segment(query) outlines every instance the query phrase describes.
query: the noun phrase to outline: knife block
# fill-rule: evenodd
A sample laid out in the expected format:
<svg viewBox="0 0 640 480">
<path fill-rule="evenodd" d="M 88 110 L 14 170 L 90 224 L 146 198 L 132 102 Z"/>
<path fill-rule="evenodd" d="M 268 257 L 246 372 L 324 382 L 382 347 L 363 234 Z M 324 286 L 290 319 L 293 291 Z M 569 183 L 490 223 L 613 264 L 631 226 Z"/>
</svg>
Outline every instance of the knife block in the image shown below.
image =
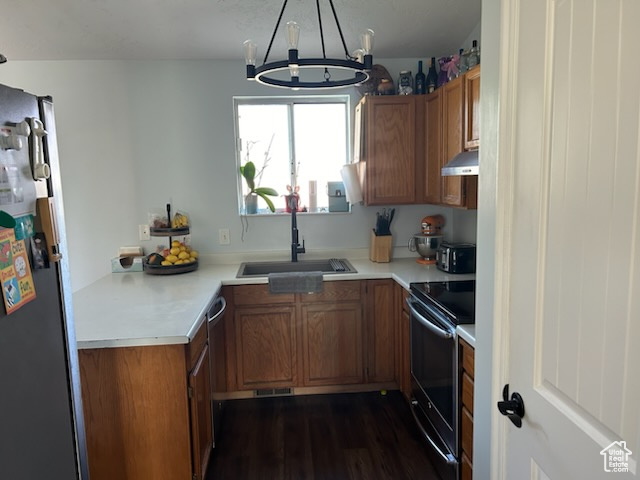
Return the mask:
<svg viewBox="0 0 640 480">
<path fill-rule="evenodd" d="M 370 248 L 369 257 L 372 262 L 382 263 L 386 263 L 390 262 L 392 255 L 393 239 L 392 235 L 377 236 L 373 230 L 371 232 Z"/>
</svg>

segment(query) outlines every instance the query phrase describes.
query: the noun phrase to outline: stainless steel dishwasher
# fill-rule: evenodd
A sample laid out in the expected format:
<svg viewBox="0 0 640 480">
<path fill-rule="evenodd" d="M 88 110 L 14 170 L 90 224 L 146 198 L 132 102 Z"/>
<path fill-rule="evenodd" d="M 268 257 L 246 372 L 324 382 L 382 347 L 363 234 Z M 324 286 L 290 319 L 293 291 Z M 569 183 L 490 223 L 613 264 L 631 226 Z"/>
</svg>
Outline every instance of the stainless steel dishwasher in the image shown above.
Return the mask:
<svg viewBox="0 0 640 480">
<path fill-rule="evenodd" d="M 220 428 L 220 424 L 223 406 L 223 400 L 220 394 L 226 390 L 226 360 L 225 351 L 224 318 L 226 307 L 226 302 L 223 296 L 217 296 L 209 309 L 207 314 L 210 357 L 210 375 L 212 419 L 213 443 L 213 448 L 215 448 Z"/>
</svg>

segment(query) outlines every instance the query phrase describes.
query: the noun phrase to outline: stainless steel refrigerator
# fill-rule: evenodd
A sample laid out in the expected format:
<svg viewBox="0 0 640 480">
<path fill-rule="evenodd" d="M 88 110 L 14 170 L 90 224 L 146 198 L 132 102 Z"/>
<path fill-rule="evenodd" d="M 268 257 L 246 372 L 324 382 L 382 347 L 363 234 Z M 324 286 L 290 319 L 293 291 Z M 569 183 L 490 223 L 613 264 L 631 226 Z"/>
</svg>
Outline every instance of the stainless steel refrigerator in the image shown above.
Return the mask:
<svg viewBox="0 0 640 480">
<path fill-rule="evenodd" d="M 0 84 L 0 225 L 0 261 L 0 278 L 2 282 L 0 301 L 0 478 L 9 480 L 57 480 L 88 479 L 79 373 L 72 311 L 56 131 L 51 98 L 35 96 Z M 15 227 L 11 228 L 11 220 L 18 220 Z"/>
</svg>

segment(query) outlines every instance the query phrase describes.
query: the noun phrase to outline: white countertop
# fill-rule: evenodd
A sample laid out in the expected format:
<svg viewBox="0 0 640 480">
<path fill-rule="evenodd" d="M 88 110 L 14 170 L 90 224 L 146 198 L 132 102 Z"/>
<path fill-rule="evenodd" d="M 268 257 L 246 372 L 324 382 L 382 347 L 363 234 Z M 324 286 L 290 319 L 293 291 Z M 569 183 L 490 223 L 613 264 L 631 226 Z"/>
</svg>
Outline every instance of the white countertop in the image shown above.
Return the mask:
<svg viewBox="0 0 640 480">
<path fill-rule="evenodd" d="M 475 348 L 475 324 L 468 325 L 459 325 L 456 330 L 459 337 L 463 339 L 468 343 Z"/>
<path fill-rule="evenodd" d="M 176 275 L 150 275 L 143 273 L 112 273 L 73 294 L 74 318 L 78 349 L 188 343 L 200 326 L 208 309 L 222 285 L 234 285 L 267 283 L 267 277 L 235 278 L 240 264 L 223 265 L 200 265 L 197 271 Z M 412 282 L 474 279 L 475 274 L 453 275 L 442 272 L 434 266 L 427 266 L 416 263 L 414 258 L 403 258 L 387 263 L 374 263 L 367 260 L 349 260 L 358 272 L 353 274 L 332 274 L 323 276 L 325 281 L 354 280 L 392 278 L 407 290 Z M 475 344 L 475 326 L 458 327 L 461 337 Z"/>
</svg>

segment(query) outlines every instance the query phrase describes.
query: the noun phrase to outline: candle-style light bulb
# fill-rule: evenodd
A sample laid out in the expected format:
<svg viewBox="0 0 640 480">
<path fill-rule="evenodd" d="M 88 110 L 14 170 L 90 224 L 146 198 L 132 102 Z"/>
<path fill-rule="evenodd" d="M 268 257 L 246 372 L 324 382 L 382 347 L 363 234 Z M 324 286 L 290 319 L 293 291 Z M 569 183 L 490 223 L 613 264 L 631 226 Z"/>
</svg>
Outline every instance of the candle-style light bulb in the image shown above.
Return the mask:
<svg viewBox="0 0 640 480">
<path fill-rule="evenodd" d="M 286 23 L 287 31 L 287 43 L 289 49 L 297 49 L 298 45 L 300 29 L 299 25 L 294 21 L 290 21 Z"/>
<path fill-rule="evenodd" d="M 373 64 L 373 58 L 372 53 L 374 41 L 374 31 L 368 28 L 365 32 L 360 35 L 361 46 L 364 54 L 363 63 L 365 71 L 371 71 Z"/>
<path fill-rule="evenodd" d="M 355 60 L 361 63 L 363 62 L 364 58 L 364 50 L 360 48 L 353 51 L 351 55 Z"/>
<path fill-rule="evenodd" d="M 372 29 L 368 29 L 360 35 L 361 46 L 363 51 L 364 51 L 364 55 L 371 55 L 372 53 L 374 42 L 374 32 Z"/>
<path fill-rule="evenodd" d="M 243 45 L 246 64 L 255 66 L 256 62 L 257 52 L 257 44 L 253 41 L 249 39 L 244 42 Z"/>
<path fill-rule="evenodd" d="M 243 46 L 246 64 L 246 76 L 248 80 L 254 80 L 255 78 L 256 71 L 255 67 L 257 54 L 257 44 L 251 40 L 246 40 L 243 44 Z"/>
</svg>

